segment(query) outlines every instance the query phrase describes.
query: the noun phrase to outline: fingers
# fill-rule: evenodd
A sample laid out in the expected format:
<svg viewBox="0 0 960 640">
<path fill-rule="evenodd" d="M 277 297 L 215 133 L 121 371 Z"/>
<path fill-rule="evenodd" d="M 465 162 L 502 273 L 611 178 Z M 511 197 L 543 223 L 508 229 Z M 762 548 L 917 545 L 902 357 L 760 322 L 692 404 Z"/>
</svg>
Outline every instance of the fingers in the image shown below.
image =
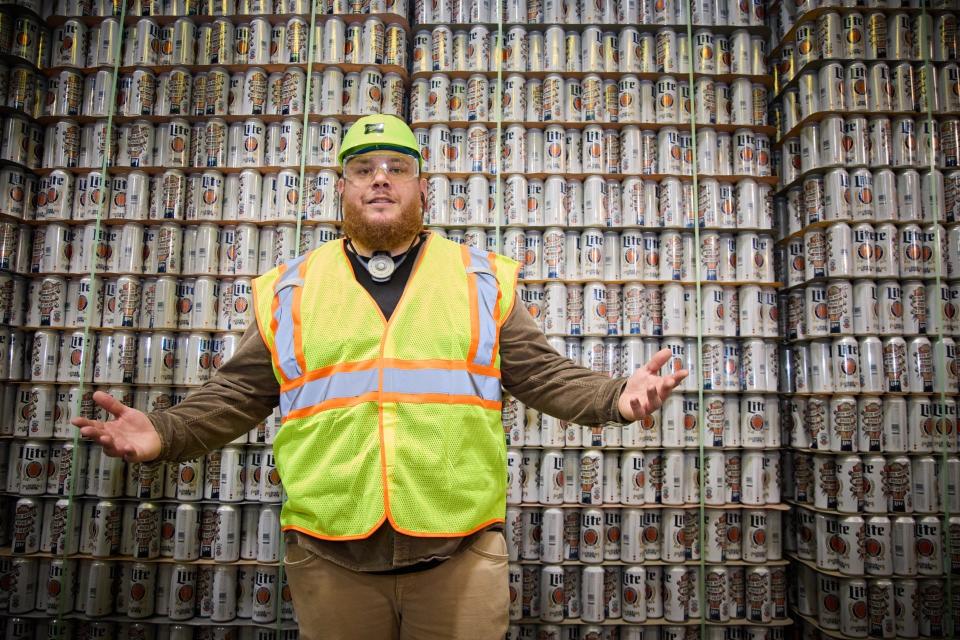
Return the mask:
<svg viewBox="0 0 960 640">
<path fill-rule="evenodd" d="M 658 387 L 658 394 L 661 401 L 666 399 L 673 390 L 686 378 L 689 373 L 687 370 L 681 370 L 676 373 L 664 377 Z"/>
<path fill-rule="evenodd" d="M 660 401 L 656 385 L 652 385 L 646 389 L 646 406 L 645 408 L 648 413 L 655 411 L 660 408 Z"/>
<path fill-rule="evenodd" d="M 108 434 L 102 434 L 94 440 L 102 447 L 103 451 L 106 456 L 123 458 L 125 461 L 132 462 L 136 461 L 137 456 L 134 448 L 130 445 Z"/>
<path fill-rule="evenodd" d="M 103 423 L 91 423 L 90 425 L 81 427 L 80 432 L 83 437 L 90 439 L 94 439 L 99 437 L 108 433 Z"/>
<path fill-rule="evenodd" d="M 90 439 L 100 445 L 108 456 L 117 457 L 116 448 L 116 442 L 113 436 L 106 433 L 100 433 Z"/>
<path fill-rule="evenodd" d="M 116 438 L 106 426 L 106 423 L 99 421 L 94 421 L 84 418 L 77 418 L 75 422 L 81 422 L 84 424 L 78 424 L 81 436 L 89 440 L 102 446 L 107 455 L 116 456 L 121 455 L 115 452 L 117 445 Z"/>
<path fill-rule="evenodd" d="M 101 446 L 105 454 L 112 457 L 121 457 L 127 462 L 140 462 L 140 455 L 134 446 L 121 436 L 117 435 L 108 425 L 117 424 L 113 422 L 108 423 L 81 417 L 71 418 L 71 423 L 78 428 L 82 437 Z"/>
<path fill-rule="evenodd" d="M 645 369 L 652 374 L 658 374 L 664 365 L 670 360 L 672 353 L 667 347 L 659 351 L 649 360 L 645 366 Z"/>
<path fill-rule="evenodd" d="M 100 406 L 114 416 L 118 418 L 128 409 L 123 403 L 106 393 L 101 391 L 96 391 L 93 396 L 93 400 Z"/>
<path fill-rule="evenodd" d="M 651 412 L 651 407 L 638 396 L 634 396 L 630 401 L 630 405 L 633 412 L 632 419 L 637 420 L 647 415 Z"/>
</svg>

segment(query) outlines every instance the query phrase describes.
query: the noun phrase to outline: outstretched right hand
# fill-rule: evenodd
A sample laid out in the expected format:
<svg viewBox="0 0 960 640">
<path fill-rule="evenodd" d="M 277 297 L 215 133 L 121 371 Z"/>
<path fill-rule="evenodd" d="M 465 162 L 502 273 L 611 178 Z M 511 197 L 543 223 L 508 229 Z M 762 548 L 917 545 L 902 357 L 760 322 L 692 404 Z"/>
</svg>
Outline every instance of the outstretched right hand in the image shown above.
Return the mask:
<svg viewBox="0 0 960 640">
<path fill-rule="evenodd" d="M 80 428 L 81 435 L 101 445 L 105 454 L 114 457 L 121 457 L 128 462 L 148 462 L 158 457 L 161 451 L 161 440 L 153 425 L 143 412 L 125 405 L 105 392 L 98 391 L 93 394 L 93 400 L 102 408 L 112 415 L 115 419 L 106 422 L 80 417 L 71 418 L 71 424 Z"/>
</svg>

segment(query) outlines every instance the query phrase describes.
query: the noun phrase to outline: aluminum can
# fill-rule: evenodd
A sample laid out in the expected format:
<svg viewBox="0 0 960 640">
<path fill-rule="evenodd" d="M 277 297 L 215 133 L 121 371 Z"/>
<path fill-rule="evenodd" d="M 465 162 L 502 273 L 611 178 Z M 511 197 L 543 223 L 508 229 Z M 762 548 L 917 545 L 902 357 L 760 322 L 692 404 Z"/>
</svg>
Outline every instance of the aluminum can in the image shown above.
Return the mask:
<svg viewBox="0 0 960 640">
<path fill-rule="evenodd" d="M 136 511 L 134 519 L 134 540 L 133 557 L 143 559 L 152 559 L 160 556 L 160 530 L 162 521 L 160 508 L 156 504 L 148 502 L 143 502 L 136 506 Z"/>
<path fill-rule="evenodd" d="M 866 637 L 868 622 L 867 584 L 865 580 L 859 579 L 845 579 L 840 581 L 840 597 L 839 604 L 840 616 L 839 630 L 847 637 Z"/>
<path fill-rule="evenodd" d="M 170 580 L 167 590 L 169 600 L 167 616 L 173 620 L 186 620 L 194 616 L 197 571 L 196 567 L 188 564 L 174 564 L 170 574 Z"/>
<path fill-rule="evenodd" d="M 564 617 L 564 569 L 558 566 L 548 565 L 542 567 L 540 578 L 540 619 L 549 622 L 561 622 Z"/>
<path fill-rule="evenodd" d="M 934 380 L 933 349 L 929 339 L 924 337 L 916 337 L 907 342 L 907 370 L 910 390 L 925 393 L 934 391 Z"/>
<path fill-rule="evenodd" d="M 935 516 L 927 516 L 915 519 L 914 537 L 915 541 L 917 574 L 921 575 L 940 576 L 943 572 L 943 557 L 941 524 L 940 519 Z"/>
<path fill-rule="evenodd" d="M 180 500 L 196 501 L 202 498 L 203 473 L 204 463 L 203 458 L 196 458 L 191 460 L 180 462 L 177 477 L 177 498 Z"/>
<path fill-rule="evenodd" d="M 604 518 L 603 511 L 596 509 L 586 509 L 581 511 L 580 520 L 579 558 L 582 562 L 591 563 L 600 563 L 603 559 L 604 533 Z"/>
</svg>

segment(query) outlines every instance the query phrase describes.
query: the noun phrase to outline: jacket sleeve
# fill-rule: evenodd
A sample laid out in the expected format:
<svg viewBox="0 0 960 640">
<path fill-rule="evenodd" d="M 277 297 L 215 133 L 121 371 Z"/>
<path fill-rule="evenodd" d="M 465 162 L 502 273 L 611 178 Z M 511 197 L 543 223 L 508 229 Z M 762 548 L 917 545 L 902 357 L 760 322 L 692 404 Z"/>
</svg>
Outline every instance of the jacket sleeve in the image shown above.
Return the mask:
<svg viewBox="0 0 960 640">
<path fill-rule="evenodd" d="M 162 445 L 159 459 L 175 461 L 188 460 L 225 445 L 251 429 L 271 414 L 279 399 L 279 384 L 273 371 L 269 352 L 256 326 L 252 326 L 243 335 L 234 354 L 208 382 L 191 394 L 181 403 L 163 411 L 151 412 L 148 416 L 160 437 Z"/>
<path fill-rule="evenodd" d="M 518 300 L 501 328 L 500 346 L 502 385 L 512 395 L 528 406 L 554 417 L 576 424 L 591 426 L 611 422 L 630 422 L 621 416 L 617 405 L 621 391 L 626 383 L 627 378 L 612 378 L 578 365 L 555 351 L 520 301 L 517 293 Z"/>
</svg>

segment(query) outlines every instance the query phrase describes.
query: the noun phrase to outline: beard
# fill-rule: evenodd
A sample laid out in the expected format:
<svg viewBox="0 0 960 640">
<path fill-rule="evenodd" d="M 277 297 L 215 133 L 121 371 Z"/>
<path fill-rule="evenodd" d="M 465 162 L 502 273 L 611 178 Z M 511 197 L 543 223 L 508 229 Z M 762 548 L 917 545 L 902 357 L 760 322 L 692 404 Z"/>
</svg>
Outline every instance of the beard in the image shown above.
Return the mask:
<svg viewBox="0 0 960 640">
<path fill-rule="evenodd" d="M 372 222 L 363 216 L 362 207 L 356 207 L 351 203 L 344 201 L 344 216 L 342 227 L 346 236 L 372 251 L 390 251 L 412 241 L 423 228 L 423 224 L 419 201 L 415 199 L 401 209 L 399 221 L 393 222 Z"/>
</svg>

